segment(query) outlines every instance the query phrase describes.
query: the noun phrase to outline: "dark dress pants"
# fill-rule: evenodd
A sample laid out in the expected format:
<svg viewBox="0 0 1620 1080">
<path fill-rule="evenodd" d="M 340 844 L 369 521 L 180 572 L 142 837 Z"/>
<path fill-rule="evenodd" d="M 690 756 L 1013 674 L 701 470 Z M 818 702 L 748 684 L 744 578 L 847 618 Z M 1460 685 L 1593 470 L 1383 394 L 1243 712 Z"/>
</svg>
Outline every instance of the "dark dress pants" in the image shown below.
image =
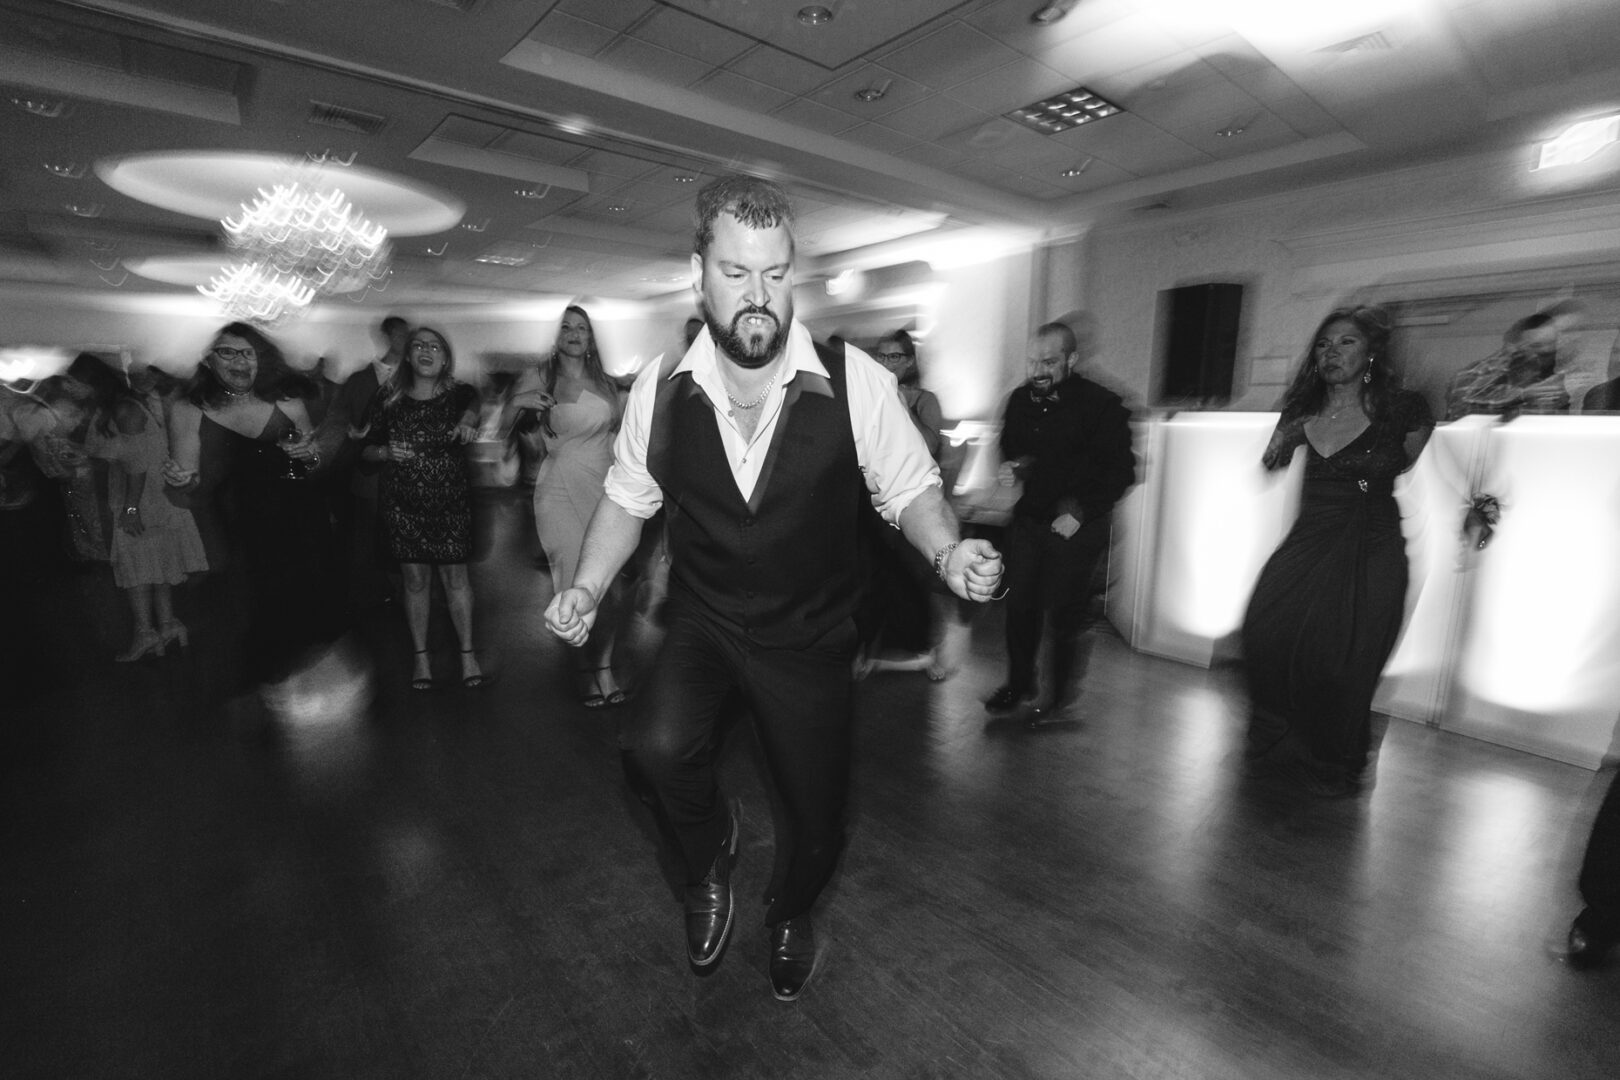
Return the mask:
<svg viewBox="0 0 1620 1080">
<path fill-rule="evenodd" d="M 1045 621 L 1049 615 L 1054 637 L 1048 695 L 1052 704 L 1064 704 L 1076 696 L 1085 665 L 1083 636 L 1090 624 L 1091 584 L 1096 566 L 1108 546 L 1110 533 L 1108 517 L 1087 522 L 1068 540 L 1051 530 L 1049 522 L 1016 516 L 1006 530 L 1006 641 L 1008 656 L 1007 685 L 1023 695 L 1036 690 L 1036 667 Z"/>
<path fill-rule="evenodd" d="M 1579 887 L 1587 908 L 1579 915 L 1577 922 L 1590 937 L 1603 942 L 1620 943 L 1620 773 L 1617 773 L 1598 812 L 1587 847 L 1579 878 Z"/>
<path fill-rule="evenodd" d="M 656 814 L 662 833 L 680 850 L 689 884 L 700 883 L 719 853 L 728 829 L 728 810 L 715 778 L 723 711 L 729 697 L 736 692 L 752 715 L 769 777 L 780 803 L 776 866 L 767 921 L 773 924 L 807 913 L 832 874 L 844 842 L 844 816 L 850 766 L 853 708 L 850 666 L 856 644 L 853 623 L 848 619 L 807 649 L 763 649 L 702 613 L 692 601 L 671 597 L 670 625 L 645 687 L 619 739 L 631 790 Z"/>
</svg>

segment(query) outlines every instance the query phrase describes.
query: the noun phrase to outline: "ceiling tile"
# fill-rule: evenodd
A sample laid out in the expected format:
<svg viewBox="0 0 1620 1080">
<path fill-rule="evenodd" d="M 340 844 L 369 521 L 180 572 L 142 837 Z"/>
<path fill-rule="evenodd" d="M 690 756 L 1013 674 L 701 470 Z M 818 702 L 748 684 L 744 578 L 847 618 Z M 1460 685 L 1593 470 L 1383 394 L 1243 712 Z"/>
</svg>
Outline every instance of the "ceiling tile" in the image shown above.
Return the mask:
<svg viewBox="0 0 1620 1080">
<path fill-rule="evenodd" d="M 1161 34 L 1152 18 L 1146 15 L 1132 15 L 1068 40 L 1035 55 L 1036 59 L 1071 78 L 1078 84 L 1087 85 L 1101 76 L 1128 70 L 1182 51 L 1180 43 Z"/>
<path fill-rule="evenodd" d="M 650 6 L 647 0 L 562 0 L 554 10 L 570 14 L 616 31 L 623 31 L 647 14 Z"/>
<path fill-rule="evenodd" d="M 831 68 L 845 65 L 889 43 L 900 41 L 917 28 L 963 5 L 968 0 L 828 0 L 837 17 L 817 27 L 801 23 L 795 16 L 801 5 L 781 0 L 662 0 L 662 4 L 680 8 L 756 40 Z"/>
<path fill-rule="evenodd" d="M 1066 189 L 1059 187 L 1036 175 L 1009 172 L 1006 177 L 1000 184 L 1002 188 L 1024 196 L 1042 199 L 1050 199 L 1070 194 Z"/>
<path fill-rule="evenodd" d="M 1188 144 L 1219 160 L 1229 160 L 1299 142 L 1302 137 L 1283 121 L 1269 112 L 1263 111 L 1238 118 L 1220 124 L 1189 129 L 1177 129 L 1178 136 Z M 1242 131 L 1229 137 L 1217 134 L 1227 124 L 1240 124 Z"/>
<path fill-rule="evenodd" d="M 584 170 L 593 176 L 600 175 L 618 178 L 642 178 L 655 171 L 658 166 L 643 160 L 602 150 L 588 150 L 569 163 L 572 168 Z"/>
<path fill-rule="evenodd" d="M 1177 131 L 1188 125 L 1206 126 L 1210 120 L 1225 121 L 1261 111 L 1261 106 L 1250 96 L 1210 67 L 1199 62 L 1177 71 L 1151 88 L 1123 96 L 1123 100 L 1115 98 L 1106 87 L 1098 90 L 1104 97 L 1122 104 L 1131 112 L 1169 131 Z"/>
<path fill-rule="evenodd" d="M 945 95 L 984 113 L 1002 114 L 1076 86 L 1075 80 L 1034 60 L 1022 59 L 950 88 Z"/>
<path fill-rule="evenodd" d="M 795 94 L 808 94 L 836 75 L 833 71 L 766 45 L 761 45 L 746 54 L 728 63 L 727 68 L 741 75 Z"/>
<path fill-rule="evenodd" d="M 733 71 L 719 69 L 692 86 L 693 90 L 726 103 L 758 112 L 768 112 L 793 99 L 793 94 L 739 75 Z"/>
<path fill-rule="evenodd" d="M 474 120 L 457 115 L 449 115 L 432 132 L 433 136 L 464 145 L 480 148 L 487 148 L 494 141 L 508 134 L 510 130 L 497 125 Z"/>
<path fill-rule="evenodd" d="M 660 7 L 630 31 L 634 37 L 707 63 L 718 67 L 739 56 L 756 43 L 751 39 L 672 7 Z"/>
<path fill-rule="evenodd" d="M 879 59 L 885 68 L 936 89 L 954 85 L 1020 59 L 1020 54 L 961 22 L 954 22 L 910 45 L 882 55 Z"/>
<path fill-rule="evenodd" d="M 1028 55 L 1035 55 L 1078 35 L 1089 32 L 1134 13 L 1141 0 L 1085 0 L 1058 22 L 1044 26 L 1033 23 L 1030 17 L 1040 0 L 1031 0 L 1027 3 L 1011 3 L 1003 2 L 987 4 L 981 11 L 965 16 L 964 21 L 1011 48 Z"/>
<path fill-rule="evenodd" d="M 1210 156 L 1163 131 L 1142 118 L 1125 112 L 1051 137 L 1054 141 L 1073 149 L 1077 157 L 1090 155 L 1138 175 L 1150 175 L 1210 163 Z"/>
<path fill-rule="evenodd" d="M 800 98 L 777 110 L 773 115 L 790 123 L 826 134 L 835 134 L 859 123 L 857 119 L 846 113 L 835 110 L 808 99 Z"/>
<path fill-rule="evenodd" d="M 956 101 L 942 95 L 934 95 L 914 104 L 885 115 L 879 123 L 914 138 L 931 141 L 950 132 L 960 130 L 966 125 L 985 123 L 993 117 L 969 108 Z"/>
<path fill-rule="evenodd" d="M 922 85 L 877 65 L 865 65 L 827 84 L 809 96 L 812 100 L 847 113 L 863 120 L 872 120 L 919 101 L 931 93 Z M 857 92 L 871 88 L 883 89 L 883 96 L 876 101 L 866 102 L 856 97 Z"/>
<path fill-rule="evenodd" d="M 878 123 L 863 123 L 839 133 L 838 138 L 852 141 L 891 154 L 914 144 L 919 141 Z"/>
<path fill-rule="evenodd" d="M 1137 178 L 1135 174 L 1096 158 L 1088 158 L 1081 156 L 1070 167 L 1078 168 L 1084 166 L 1084 171 L 1077 176 L 1068 177 L 1062 175 L 1063 170 L 1058 170 L 1051 179 L 1052 183 L 1070 193 L 1076 193 L 1095 190 L 1119 183 L 1123 183 Z"/>
<path fill-rule="evenodd" d="M 556 164 L 568 164 L 579 156 L 582 147 L 572 143 L 542 135 L 507 129 L 486 148 L 504 153 Z"/>
<path fill-rule="evenodd" d="M 598 56 L 599 60 L 615 68 L 680 87 L 688 86 L 710 70 L 710 66 L 702 61 L 670 51 L 634 38 L 621 37 Z"/>
<path fill-rule="evenodd" d="M 949 172 L 964 159 L 963 155 L 957 152 L 932 143 L 918 143 L 898 152 L 896 156 L 915 161 L 923 165 L 945 172 Z"/>
<path fill-rule="evenodd" d="M 593 56 L 618 35 L 613 30 L 555 10 L 541 20 L 528 36 L 531 40 L 581 55 Z"/>
</svg>

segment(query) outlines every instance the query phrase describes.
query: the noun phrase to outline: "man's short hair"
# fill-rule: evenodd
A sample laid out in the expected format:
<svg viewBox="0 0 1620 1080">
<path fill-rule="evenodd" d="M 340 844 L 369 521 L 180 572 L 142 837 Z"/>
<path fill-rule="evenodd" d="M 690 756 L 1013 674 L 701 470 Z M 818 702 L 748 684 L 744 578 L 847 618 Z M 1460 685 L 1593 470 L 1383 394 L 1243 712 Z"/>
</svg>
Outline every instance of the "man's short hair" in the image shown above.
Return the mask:
<svg viewBox="0 0 1620 1080">
<path fill-rule="evenodd" d="M 1040 326 L 1036 331 L 1036 337 L 1044 337 L 1050 335 L 1059 337 L 1062 342 L 1064 355 L 1069 355 L 1077 352 L 1078 344 L 1076 335 L 1070 326 L 1062 322 L 1050 322 Z"/>
<path fill-rule="evenodd" d="M 402 317 L 395 315 L 389 315 L 383 319 L 380 325 L 380 330 L 385 336 L 393 334 L 397 329 L 408 329 L 409 325 L 408 321 Z"/>
<path fill-rule="evenodd" d="M 715 221 L 722 212 L 730 213 L 752 229 L 769 229 L 780 225 L 786 227 L 791 240 L 794 216 L 791 205 L 784 189 L 774 182 L 746 175 L 730 175 L 715 179 L 698 192 L 695 206 L 696 228 L 694 240 L 694 252 L 703 257 L 713 240 Z"/>
</svg>

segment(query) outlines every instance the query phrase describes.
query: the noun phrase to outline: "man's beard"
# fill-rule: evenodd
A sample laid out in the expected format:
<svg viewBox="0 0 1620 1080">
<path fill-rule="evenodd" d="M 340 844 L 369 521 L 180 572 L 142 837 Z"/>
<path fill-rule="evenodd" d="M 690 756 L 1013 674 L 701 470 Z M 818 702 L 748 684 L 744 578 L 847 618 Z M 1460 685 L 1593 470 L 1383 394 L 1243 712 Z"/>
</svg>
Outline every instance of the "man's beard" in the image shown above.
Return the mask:
<svg viewBox="0 0 1620 1080">
<path fill-rule="evenodd" d="M 788 336 L 790 319 L 779 318 L 768 306 L 749 305 L 736 313 L 729 325 L 721 326 L 705 303 L 704 318 L 715 344 L 735 363 L 742 368 L 755 369 L 768 365 L 781 354 Z M 744 335 L 739 328 L 740 321 L 749 315 L 766 315 L 775 322 L 775 331 L 768 337 L 758 334 Z"/>
</svg>

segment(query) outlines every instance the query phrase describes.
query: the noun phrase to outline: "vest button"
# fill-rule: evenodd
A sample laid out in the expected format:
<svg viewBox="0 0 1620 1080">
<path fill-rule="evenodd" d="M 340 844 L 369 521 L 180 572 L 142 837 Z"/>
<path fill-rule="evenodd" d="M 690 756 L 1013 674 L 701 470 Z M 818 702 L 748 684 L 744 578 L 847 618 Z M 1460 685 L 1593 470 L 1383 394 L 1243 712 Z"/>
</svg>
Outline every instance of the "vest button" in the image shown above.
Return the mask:
<svg viewBox="0 0 1620 1080">
<path fill-rule="evenodd" d="M 752 527 L 756 520 L 751 516 L 743 518 L 741 523 L 743 527 Z"/>
</svg>

